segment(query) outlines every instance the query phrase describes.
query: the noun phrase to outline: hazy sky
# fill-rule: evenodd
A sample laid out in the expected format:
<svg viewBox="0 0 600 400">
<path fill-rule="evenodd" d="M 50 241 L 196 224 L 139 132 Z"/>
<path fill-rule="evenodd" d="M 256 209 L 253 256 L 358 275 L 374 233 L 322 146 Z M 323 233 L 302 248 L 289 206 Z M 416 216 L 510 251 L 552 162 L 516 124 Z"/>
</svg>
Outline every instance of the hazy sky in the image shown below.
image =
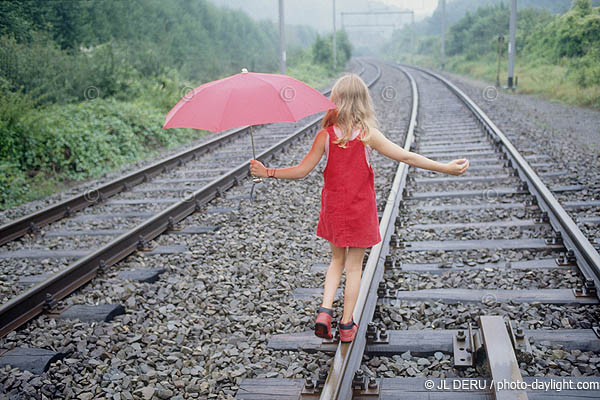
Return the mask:
<svg viewBox="0 0 600 400">
<path fill-rule="evenodd" d="M 438 4 L 438 0 L 379 0 L 384 3 L 395 6 L 414 10 L 418 14 L 425 14 L 430 15 L 434 11 Z"/>
<path fill-rule="evenodd" d="M 333 0 L 284 0 L 284 5 L 286 24 L 299 25 L 308 25 L 321 33 L 330 31 L 333 27 L 331 17 Z M 342 12 L 374 11 L 379 10 L 386 6 L 390 6 L 414 11 L 416 22 L 431 15 L 437 6 L 439 0 L 335 0 L 336 6 L 336 18 L 338 30 L 342 25 Z M 387 15 L 374 14 L 376 15 L 345 15 L 344 25 L 347 29 L 352 25 L 368 24 L 369 28 L 355 26 L 351 29 L 355 35 L 360 35 L 362 31 L 384 31 L 390 36 L 392 31 L 406 23 L 410 23 L 410 16 L 393 14 Z M 243 10 L 255 19 L 269 19 L 277 23 L 278 19 L 278 0 L 209 0 L 219 6 Z"/>
</svg>

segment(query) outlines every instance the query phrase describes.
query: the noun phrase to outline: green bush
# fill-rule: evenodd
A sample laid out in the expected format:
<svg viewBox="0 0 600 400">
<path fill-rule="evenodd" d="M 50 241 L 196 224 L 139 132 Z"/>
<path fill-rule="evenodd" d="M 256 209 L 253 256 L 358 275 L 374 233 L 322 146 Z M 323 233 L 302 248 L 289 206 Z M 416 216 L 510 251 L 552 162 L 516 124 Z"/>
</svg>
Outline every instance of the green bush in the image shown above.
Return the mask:
<svg viewBox="0 0 600 400">
<path fill-rule="evenodd" d="M 184 139 L 190 139 L 194 135 L 192 130 L 165 130 L 161 128 L 164 121 L 164 114 L 145 106 L 134 103 L 118 101 L 112 98 L 104 99 L 99 98 L 91 101 L 60 106 L 53 105 L 39 111 L 33 111 L 24 116 L 25 125 L 28 125 L 31 138 L 27 151 L 31 154 L 27 167 L 57 173 L 69 179 L 80 179 L 96 176 L 126 162 L 138 159 L 151 151 L 177 143 Z"/>
<path fill-rule="evenodd" d="M 32 95 L 38 105 L 52 103 L 65 103 L 84 100 L 99 96 L 103 97 L 110 96 L 125 89 L 124 84 L 134 71 L 123 63 L 122 48 L 117 50 L 118 45 L 114 43 L 106 43 L 92 50 L 73 54 L 61 50 L 56 43 L 43 34 L 33 31 L 31 43 L 17 43 L 14 37 L 6 35 L 0 36 L 0 76 L 10 82 L 17 87 L 22 87 L 24 92 Z"/>
<path fill-rule="evenodd" d="M 21 119 L 23 114 L 33 109 L 35 102 L 30 95 L 24 93 L 22 88 L 16 89 L 5 79 L 0 76 L 0 159 L 12 164 L 23 165 L 26 161 L 25 156 L 28 146 L 29 139 L 27 130 Z"/>
<path fill-rule="evenodd" d="M 313 62 L 319 64 L 329 66 L 333 65 L 333 34 L 329 34 L 324 36 L 317 35 L 317 36 L 312 46 L 312 50 Z M 343 68 L 352 55 L 352 47 L 345 31 L 336 31 L 336 64 L 338 68 Z"/>
<path fill-rule="evenodd" d="M 570 60 L 568 69 L 568 73 L 573 76 L 575 80 L 580 87 L 587 87 L 595 85 L 600 85 L 600 49 L 596 48 L 593 48 L 583 57 Z"/>
<path fill-rule="evenodd" d="M 539 24 L 540 28 L 533 32 L 524 52 L 544 58 L 554 63 L 559 63 L 563 57 L 572 58 L 583 57 L 590 51 L 600 46 L 600 8 L 591 8 L 589 1 L 583 0 L 575 3 L 574 7 L 569 12 L 554 18 L 549 24 Z"/>
<path fill-rule="evenodd" d="M 29 183 L 26 174 L 19 168 L 17 164 L 7 161 L 0 160 L 0 209 L 2 209 L 17 203 L 25 196 L 29 189 Z"/>
</svg>

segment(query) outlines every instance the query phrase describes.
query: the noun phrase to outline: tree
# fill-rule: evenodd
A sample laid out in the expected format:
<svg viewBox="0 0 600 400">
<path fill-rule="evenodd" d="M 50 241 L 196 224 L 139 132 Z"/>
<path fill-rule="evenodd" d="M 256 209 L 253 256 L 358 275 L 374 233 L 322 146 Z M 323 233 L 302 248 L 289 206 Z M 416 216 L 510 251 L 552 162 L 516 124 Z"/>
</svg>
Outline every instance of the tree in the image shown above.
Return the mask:
<svg viewBox="0 0 600 400">
<path fill-rule="evenodd" d="M 587 15 L 591 13 L 592 9 L 592 5 L 590 0 L 573 0 L 572 5 L 571 7 L 573 11 L 580 15 Z"/>
<path fill-rule="evenodd" d="M 327 40 L 323 37 L 317 34 L 316 38 L 312 46 L 313 60 L 315 63 L 322 64 L 332 64 L 332 51 L 331 46 L 328 45 Z"/>
</svg>

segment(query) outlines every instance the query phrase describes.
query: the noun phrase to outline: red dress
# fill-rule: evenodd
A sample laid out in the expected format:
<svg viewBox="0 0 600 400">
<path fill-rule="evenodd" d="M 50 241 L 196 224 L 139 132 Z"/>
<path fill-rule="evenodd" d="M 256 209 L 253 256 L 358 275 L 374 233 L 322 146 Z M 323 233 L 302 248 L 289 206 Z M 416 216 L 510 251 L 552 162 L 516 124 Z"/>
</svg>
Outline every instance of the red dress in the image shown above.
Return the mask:
<svg viewBox="0 0 600 400">
<path fill-rule="evenodd" d="M 367 152 L 365 146 L 358 137 L 358 131 L 354 133 L 355 137 L 346 143 L 347 148 L 342 148 L 333 142 L 337 137 L 333 126 L 327 128 L 328 136 L 328 150 L 327 163 L 323 172 L 324 178 L 324 184 L 321 194 L 321 208 L 317 230 L 317 236 L 321 237 L 340 247 L 371 247 L 381 241 L 374 185 L 374 173 L 367 160 Z"/>
</svg>

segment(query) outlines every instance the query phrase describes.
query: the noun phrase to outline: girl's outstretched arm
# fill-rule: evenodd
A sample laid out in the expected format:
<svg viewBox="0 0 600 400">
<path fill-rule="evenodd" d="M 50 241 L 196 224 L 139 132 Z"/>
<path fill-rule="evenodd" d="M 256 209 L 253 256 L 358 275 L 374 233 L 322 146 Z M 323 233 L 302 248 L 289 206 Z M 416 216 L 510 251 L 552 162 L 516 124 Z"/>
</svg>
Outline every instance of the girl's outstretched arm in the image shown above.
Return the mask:
<svg viewBox="0 0 600 400">
<path fill-rule="evenodd" d="M 283 179 L 296 179 L 303 178 L 311 172 L 320 160 L 325 150 L 325 142 L 327 139 L 327 130 L 321 130 L 315 137 L 311 149 L 298 165 L 290 167 L 278 169 L 273 169 L 269 168 L 268 171 L 260 161 L 256 160 L 250 160 L 250 171 L 254 176 L 261 177 L 268 177 L 268 174 L 276 178 Z"/>
<path fill-rule="evenodd" d="M 470 162 L 466 159 L 456 159 L 446 163 L 442 163 L 435 161 L 416 153 L 408 151 L 399 146 L 388 139 L 377 129 L 373 129 L 369 143 L 370 147 L 387 157 L 410 165 L 415 167 L 444 173 L 454 175 L 462 175 L 467 169 Z"/>
</svg>

